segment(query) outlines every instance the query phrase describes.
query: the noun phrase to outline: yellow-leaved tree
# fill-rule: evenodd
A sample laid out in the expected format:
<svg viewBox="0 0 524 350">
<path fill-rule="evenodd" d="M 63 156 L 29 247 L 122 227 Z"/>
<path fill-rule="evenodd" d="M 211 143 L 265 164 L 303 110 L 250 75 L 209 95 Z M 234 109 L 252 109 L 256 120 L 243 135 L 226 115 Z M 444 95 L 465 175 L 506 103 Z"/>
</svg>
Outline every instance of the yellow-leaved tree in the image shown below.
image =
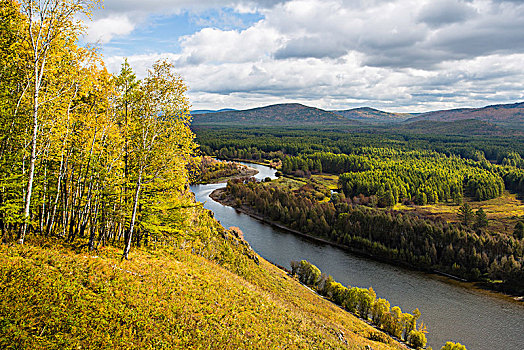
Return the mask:
<svg viewBox="0 0 524 350">
<path fill-rule="evenodd" d="M 154 206 L 163 202 L 157 198 L 150 200 L 141 195 L 144 186 L 148 193 L 155 193 L 161 196 L 174 196 L 183 194 L 187 189 L 188 177 L 187 164 L 193 156 L 196 145 L 193 141 L 194 136 L 189 127 L 191 119 L 189 111 L 189 102 L 185 94 L 187 88 L 181 77 L 174 73 L 172 64 L 165 61 L 158 61 L 154 65 L 140 85 L 138 95 L 138 112 L 129 115 L 127 135 L 129 139 L 129 175 L 134 185 L 130 222 L 122 258 L 127 259 L 136 225 L 139 205 Z"/>
<path fill-rule="evenodd" d="M 29 103 L 31 107 L 32 116 L 30 132 L 28 169 L 26 177 L 27 185 L 25 193 L 23 214 L 25 222 L 19 236 L 19 243 L 23 244 L 27 230 L 30 214 L 36 161 L 41 150 L 38 146 L 39 130 L 41 123 L 43 108 L 48 108 L 50 103 L 60 98 L 63 92 L 71 88 L 68 84 L 62 87 L 55 84 L 50 84 L 50 77 L 57 74 L 63 65 L 68 65 L 68 60 L 54 60 L 55 65 L 49 64 L 53 56 L 60 55 L 60 51 L 66 49 L 69 45 L 63 46 L 60 41 L 68 42 L 74 46 L 77 38 L 82 29 L 81 22 L 74 17 L 81 13 L 89 15 L 91 10 L 98 0 L 20 0 L 20 9 L 25 18 L 22 39 L 28 48 L 28 67 L 27 80 L 30 93 Z M 46 87 L 52 88 L 49 93 Z"/>
</svg>

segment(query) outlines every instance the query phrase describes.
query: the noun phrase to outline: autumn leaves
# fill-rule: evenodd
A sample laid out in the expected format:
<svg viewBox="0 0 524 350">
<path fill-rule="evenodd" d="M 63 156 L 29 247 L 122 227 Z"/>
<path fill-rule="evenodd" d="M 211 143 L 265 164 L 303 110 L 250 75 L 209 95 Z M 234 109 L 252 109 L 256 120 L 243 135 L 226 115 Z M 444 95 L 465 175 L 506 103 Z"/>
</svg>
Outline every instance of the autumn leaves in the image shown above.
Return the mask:
<svg viewBox="0 0 524 350">
<path fill-rule="evenodd" d="M 98 1 L 62 0 L 20 1 L 2 0 L 0 44 L 1 77 L 0 84 L 0 129 L 0 227 L 4 240 L 16 239 L 23 244 L 27 234 L 52 235 L 71 241 L 79 237 L 89 237 L 88 246 L 93 250 L 99 244 L 109 241 L 125 241 L 123 257 L 127 258 L 131 244 L 145 238 L 148 233 L 141 231 L 151 214 L 171 215 L 167 210 L 187 200 L 188 164 L 196 147 L 190 128 L 189 102 L 185 96 L 187 88 L 170 63 L 156 62 L 143 81 L 137 80 L 126 61 L 118 77 L 108 73 L 101 58 L 94 49 L 77 46 L 83 25 L 77 19 L 79 14 L 88 14 Z"/>
</svg>

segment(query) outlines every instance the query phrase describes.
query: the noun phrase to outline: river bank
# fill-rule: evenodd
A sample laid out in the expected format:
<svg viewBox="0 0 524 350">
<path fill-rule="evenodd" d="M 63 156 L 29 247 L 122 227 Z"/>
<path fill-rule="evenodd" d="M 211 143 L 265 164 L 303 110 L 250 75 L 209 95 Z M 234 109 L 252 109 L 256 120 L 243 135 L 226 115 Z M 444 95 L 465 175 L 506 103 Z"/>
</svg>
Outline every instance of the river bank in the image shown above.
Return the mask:
<svg viewBox="0 0 524 350">
<path fill-rule="evenodd" d="M 394 266 L 400 266 L 412 270 L 422 272 L 432 277 L 448 283 L 471 289 L 514 303 L 524 305 L 524 297 L 516 295 L 507 294 L 500 291 L 490 284 L 485 282 L 471 282 L 456 276 L 440 271 L 433 269 L 430 270 L 411 265 L 405 262 L 389 259 L 375 255 L 363 250 L 357 249 L 322 238 L 318 237 L 293 229 L 264 217 L 258 214 L 250 208 L 244 205 L 238 206 L 234 199 L 225 196 L 225 188 L 214 189 L 210 196 L 213 200 L 223 205 L 231 207 L 237 211 L 247 215 L 263 223 L 284 231 L 303 237 L 316 242 L 329 245 L 359 256 L 376 261 L 382 262 Z"/>
<path fill-rule="evenodd" d="M 376 294 L 389 300 L 391 304 L 399 307 L 408 312 L 417 308 L 423 313 L 421 319 L 428 328 L 428 344 L 437 350 L 448 340 L 458 341 L 469 349 L 478 350 L 489 350 L 503 348 L 520 350 L 524 337 L 521 331 L 524 317 L 524 303 L 518 303 L 500 294 L 476 288 L 472 284 L 457 281 L 439 275 L 422 272 L 351 253 L 344 249 L 293 233 L 268 224 L 231 207 L 220 203 L 210 198 L 212 192 L 225 186 L 224 184 L 190 186 L 192 191 L 205 208 L 211 210 L 224 227 L 238 226 L 244 233 L 245 238 L 256 252 L 266 260 L 290 270 L 290 261 L 307 260 L 342 284 L 366 288 L 372 286 Z M 262 181 L 267 177 L 276 179 L 276 170 L 265 166 L 245 163 L 259 170 L 255 178 Z"/>
<path fill-rule="evenodd" d="M 259 172 L 258 170 L 245 164 L 240 163 L 235 161 L 231 162 L 232 161 L 219 161 L 212 159 L 216 163 L 230 164 L 236 167 L 234 175 L 230 175 L 201 179 L 194 183 L 192 185 L 204 184 L 202 185 L 208 184 L 212 184 L 227 183 L 227 181 L 234 179 L 247 178 L 256 176 Z"/>
</svg>

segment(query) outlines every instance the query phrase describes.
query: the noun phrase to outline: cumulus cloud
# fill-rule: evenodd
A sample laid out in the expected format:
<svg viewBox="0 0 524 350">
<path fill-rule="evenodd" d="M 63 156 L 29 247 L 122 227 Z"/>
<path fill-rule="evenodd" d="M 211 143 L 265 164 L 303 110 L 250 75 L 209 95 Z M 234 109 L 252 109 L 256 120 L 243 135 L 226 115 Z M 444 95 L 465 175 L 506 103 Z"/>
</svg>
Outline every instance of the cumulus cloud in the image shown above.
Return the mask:
<svg viewBox="0 0 524 350">
<path fill-rule="evenodd" d="M 87 35 L 86 40 L 89 42 L 98 42 L 104 44 L 109 42 L 116 36 L 128 35 L 134 30 L 135 26 L 127 16 L 121 15 L 112 16 L 96 20 L 90 24 L 87 30 Z"/>
<path fill-rule="evenodd" d="M 136 21 L 125 22 L 130 14 L 175 13 L 179 11 L 197 11 L 227 6 L 238 13 L 260 13 L 263 19 L 244 28 L 221 28 L 211 26 L 180 38 L 178 52 L 132 55 L 129 59 L 139 76 L 145 76 L 148 67 L 158 58 L 167 58 L 173 62 L 188 84 L 193 105 L 198 108 L 248 108 L 270 103 L 295 101 L 324 108 L 347 108 L 364 105 L 399 111 L 418 111 L 465 106 L 478 106 L 499 102 L 513 102 L 524 98 L 521 87 L 524 76 L 521 68 L 524 62 L 524 7 L 520 1 L 461 0 L 425 1 L 415 0 L 319 0 L 257 1 L 239 0 L 223 1 L 155 0 L 147 2 L 135 0 L 106 0 L 109 16 L 106 22 L 97 21 L 100 28 L 110 28 L 105 36 L 97 34 L 104 43 L 116 36 L 130 34 Z M 106 60 L 111 71 L 118 71 L 122 57 L 110 57 Z"/>
<path fill-rule="evenodd" d="M 444 1 L 431 2 L 425 5 L 421 10 L 418 17 L 419 20 L 433 27 L 438 27 L 453 23 L 462 22 L 476 14 L 477 12 L 472 5 L 462 1 L 452 0 L 442 0 Z"/>
<path fill-rule="evenodd" d="M 177 62 L 178 65 L 196 65 L 208 62 L 222 63 L 227 62 L 236 62 L 255 61 L 264 57 L 266 52 L 270 52 L 275 43 L 279 41 L 279 36 L 276 31 L 260 23 L 243 31 L 232 30 L 226 31 L 210 28 L 206 28 L 193 35 L 182 38 L 181 43 L 183 50 L 181 57 Z"/>
</svg>

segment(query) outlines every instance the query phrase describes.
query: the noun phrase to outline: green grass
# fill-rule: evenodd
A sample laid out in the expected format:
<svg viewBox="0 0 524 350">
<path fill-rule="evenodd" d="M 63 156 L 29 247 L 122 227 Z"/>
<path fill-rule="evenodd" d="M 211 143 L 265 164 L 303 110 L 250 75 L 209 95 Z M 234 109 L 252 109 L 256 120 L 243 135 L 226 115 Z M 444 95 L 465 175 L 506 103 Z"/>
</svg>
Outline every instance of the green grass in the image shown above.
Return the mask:
<svg viewBox="0 0 524 350">
<path fill-rule="evenodd" d="M 209 260 L 183 249 L 165 248 L 155 250 L 133 249 L 129 261 L 120 262 L 120 251 L 112 247 L 103 248 L 95 255 L 69 248 L 56 242 L 49 241 L 18 246 L 0 246 L 0 347 L 4 349 L 260 349 L 334 349 L 339 348 L 362 349 L 368 344 L 374 349 L 397 349 L 402 347 L 389 339 L 390 344 L 370 341 L 379 332 L 338 307 L 314 294 L 280 270 L 262 259 L 259 266 L 249 259 L 244 259 L 238 275 Z"/>
</svg>

